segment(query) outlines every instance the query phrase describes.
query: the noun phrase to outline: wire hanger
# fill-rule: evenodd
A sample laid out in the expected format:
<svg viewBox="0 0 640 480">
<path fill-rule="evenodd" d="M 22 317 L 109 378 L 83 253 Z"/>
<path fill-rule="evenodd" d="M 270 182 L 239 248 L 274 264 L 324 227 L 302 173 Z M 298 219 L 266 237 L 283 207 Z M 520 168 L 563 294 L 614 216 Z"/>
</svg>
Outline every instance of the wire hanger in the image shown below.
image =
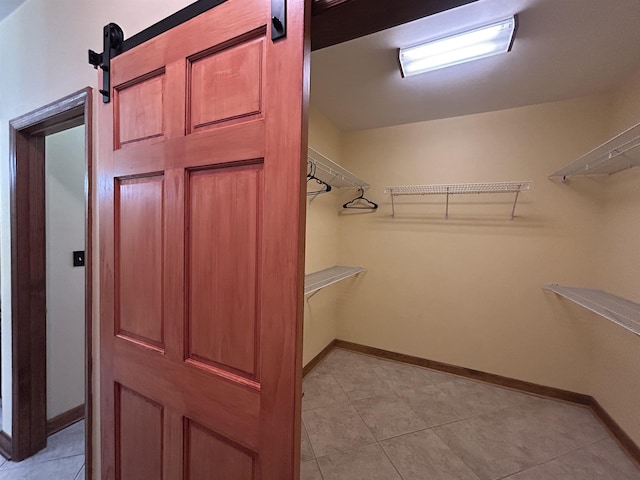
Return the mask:
<svg viewBox="0 0 640 480">
<path fill-rule="evenodd" d="M 345 209 L 370 209 L 374 210 L 378 208 L 378 204 L 364 197 L 364 188 L 359 187 L 360 196 L 359 196 L 344 204 L 343 207 Z"/>
<path fill-rule="evenodd" d="M 314 163 L 310 163 L 310 170 L 307 175 L 307 184 L 311 180 L 315 180 L 319 184 L 325 188 L 315 191 L 307 192 L 307 196 L 317 196 L 317 195 L 330 192 L 333 187 L 326 182 L 320 179 L 315 176 L 316 169 L 316 165 Z"/>
</svg>

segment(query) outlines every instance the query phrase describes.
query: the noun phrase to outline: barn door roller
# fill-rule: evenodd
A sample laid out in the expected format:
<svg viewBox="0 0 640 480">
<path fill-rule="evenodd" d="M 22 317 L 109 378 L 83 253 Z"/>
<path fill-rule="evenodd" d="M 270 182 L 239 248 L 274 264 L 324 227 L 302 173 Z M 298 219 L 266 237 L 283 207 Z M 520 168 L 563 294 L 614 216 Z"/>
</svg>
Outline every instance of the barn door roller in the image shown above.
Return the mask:
<svg viewBox="0 0 640 480">
<path fill-rule="evenodd" d="M 99 91 L 103 96 L 103 103 L 110 103 L 110 67 L 111 59 L 121 53 L 124 40 L 124 34 L 121 28 L 116 23 L 110 23 L 103 28 L 103 53 L 99 54 L 93 50 L 89 50 L 89 63 L 95 67 L 103 69 L 103 88 Z"/>
<path fill-rule="evenodd" d="M 272 41 L 274 41 L 284 37 L 286 37 L 286 0 L 272 0 L 271 3 L 271 18 L 272 26 L 271 35 Z"/>
</svg>

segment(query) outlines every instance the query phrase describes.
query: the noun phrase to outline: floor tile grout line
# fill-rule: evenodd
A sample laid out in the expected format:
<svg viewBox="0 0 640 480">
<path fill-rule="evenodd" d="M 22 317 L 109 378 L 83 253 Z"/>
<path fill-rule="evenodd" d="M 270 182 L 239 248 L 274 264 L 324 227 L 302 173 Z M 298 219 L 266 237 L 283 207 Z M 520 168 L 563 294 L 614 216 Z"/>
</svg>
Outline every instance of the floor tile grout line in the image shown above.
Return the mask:
<svg viewBox="0 0 640 480">
<path fill-rule="evenodd" d="M 34 460 L 26 463 L 22 463 L 28 460 L 33 457 L 28 458 L 20 462 L 11 462 L 10 460 L 6 462 L 0 467 L 0 471 L 12 470 L 20 467 L 27 466 L 37 465 L 49 462 L 77 457 L 85 455 L 85 452 L 71 455 L 67 455 L 41 460 Z M 13 466 L 5 468 L 9 463 L 13 463 Z"/>
<path fill-rule="evenodd" d="M 380 447 L 391 464 L 397 473 L 401 480 L 404 480 L 404 478 L 400 471 L 387 452 L 381 442 L 378 442 L 379 447 Z"/>
<path fill-rule="evenodd" d="M 476 476 L 478 480 L 482 479 L 481 478 L 480 474 L 470 465 L 462 458 L 461 454 L 457 451 L 450 445 L 434 430 L 432 430 L 433 432 L 442 443 L 469 469 L 470 473 L 471 472 Z"/>
</svg>

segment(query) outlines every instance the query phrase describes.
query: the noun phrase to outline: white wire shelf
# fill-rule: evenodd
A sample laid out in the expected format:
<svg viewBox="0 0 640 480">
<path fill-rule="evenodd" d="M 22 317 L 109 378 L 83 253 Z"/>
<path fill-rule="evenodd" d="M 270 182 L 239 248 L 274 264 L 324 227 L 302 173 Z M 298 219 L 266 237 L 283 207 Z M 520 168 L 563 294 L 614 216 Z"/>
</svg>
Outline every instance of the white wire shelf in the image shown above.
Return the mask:
<svg viewBox="0 0 640 480">
<path fill-rule="evenodd" d="M 328 286 L 358 274 L 366 271 L 365 267 L 335 266 L 323 270 L 305 275 L 305 282 L 304 295 L 307 296 L 315 294 L 320 290 Z"/>
<path fill-rule="evenodd" d="M 366 189 L 370 186 L 365 182 L 341 166 L 326 157 L 312 148 L 308 148 L 308 167 L 315 176 L 333 187 L 340 188 L 349 188 Z"/>
<path fill-rule="evenodd" d="M 620 297 L 610 294 L 602 290 L 562 286 L 555 284 L 550 285 L 546 285 L 544 289 L 555 293 L 601 316 L 640 336 L 640 304 L 635 303 Z"/>
<path fill-rule="evenodd" d="M 445 218 L 448 218 L 449 200 L 449 195 L 471 194 L 515 193 L 515 198 L 511 214 L 511 219 L 515 218 L 515 210 L 520 192 L 531 189 L 533 184 L 531 181 L 518 181 L 516 182 L 467 183 L 465 184 L 443 184 L 421 185 L 389 186 L 385 187 L 385 193 L 391 194 L 392 206 L 392 216 L 395 216 L 395 208 L 394 197 L 400 196 L 417 195 L 446 195 L 446 211 Z"/>
<path fill-rule="evenodd" d="M 563 182 L 573 176 L 602 176 L 609 175 L 640 165 L 640 123 L 639 123 L 589 152 L 564 168 L 552 174 L 549 178 L 555 181 Z"/>
</svg>

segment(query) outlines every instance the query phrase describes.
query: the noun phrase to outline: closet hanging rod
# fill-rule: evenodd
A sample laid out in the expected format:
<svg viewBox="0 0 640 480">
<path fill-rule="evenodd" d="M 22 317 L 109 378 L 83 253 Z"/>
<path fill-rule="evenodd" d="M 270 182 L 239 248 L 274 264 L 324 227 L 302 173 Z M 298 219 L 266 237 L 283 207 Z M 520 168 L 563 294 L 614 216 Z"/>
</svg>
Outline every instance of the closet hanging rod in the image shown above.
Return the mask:
<svg viewBox="0 0 640 480">
<path fill-rule="evenodd" d="M 349 171 L 315 150 L 309 147 L 308 150 L 308 165 L 315 170 L 314 175 L 326 183 L 337 188 L 358 188 L 367 189 L 369 185 Z"/>
</svg>

